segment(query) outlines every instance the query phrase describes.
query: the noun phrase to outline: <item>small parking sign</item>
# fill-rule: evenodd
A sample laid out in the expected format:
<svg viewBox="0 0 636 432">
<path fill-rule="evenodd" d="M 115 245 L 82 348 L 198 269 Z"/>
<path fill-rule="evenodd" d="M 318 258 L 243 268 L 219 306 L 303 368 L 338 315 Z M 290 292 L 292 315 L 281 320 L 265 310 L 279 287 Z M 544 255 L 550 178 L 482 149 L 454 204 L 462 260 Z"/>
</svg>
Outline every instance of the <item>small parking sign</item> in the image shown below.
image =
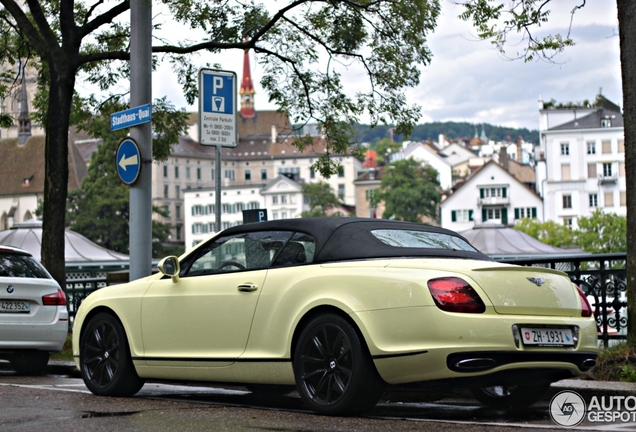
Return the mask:
<svg viewBox="0 0 636 432">
<path fill-rule="evenodd" d="M 235 147 L 237 143 L 237 124 L 236 113 L 237 91 L 237 75 L 233 72 L 208 69 L 201 69 L 199 75 L 199 140 L 202 145 L 219 145 L 225 147 Z"/>
</svg>

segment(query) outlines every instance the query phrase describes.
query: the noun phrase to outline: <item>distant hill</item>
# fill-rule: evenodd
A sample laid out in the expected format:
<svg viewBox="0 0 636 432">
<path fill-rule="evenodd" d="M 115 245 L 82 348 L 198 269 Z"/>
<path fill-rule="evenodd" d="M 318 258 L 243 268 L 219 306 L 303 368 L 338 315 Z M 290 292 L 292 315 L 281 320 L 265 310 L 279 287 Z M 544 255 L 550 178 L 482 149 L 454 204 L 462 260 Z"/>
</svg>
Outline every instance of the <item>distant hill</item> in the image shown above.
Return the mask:
<svg viewBox="0 0 636 432">
<path fill-rule="evenodd" d="M 437 141 L 440 134 L 444 134 L 449 139 L 465 138 L 467 140 L 471 140 L 475 135 L 475 131 L 479 135 L 481 135 L 482 124 L 477 125 L 466 122 L 434 122 L 416 125 L 412 133 L 409 137 L 403 137 L 398 135 L 394 136 L 394 141 L 402 141 L 406 140 L 415 141 L 422 141 L 427 139 L 431 139 Z M 497 141 L 502 141 L 507 140 L 515 142 L 519 135 L 527 142 L 535 144 L 539 144 L 539 134 L 538 130 L 529 130 L 525 128 L 518 129 L 514 128 L 499 126 L 495 126 L 488 124 L 483 124 L 483 128 L 486 136 L 490 139 Z M 385 138 L 390 138 L 390 126 L 379 125 L 372 129 L 367 125 L 358 125 L 358 142 L 369 142 L 374 144 L 379 140 Z"/>
</svg>

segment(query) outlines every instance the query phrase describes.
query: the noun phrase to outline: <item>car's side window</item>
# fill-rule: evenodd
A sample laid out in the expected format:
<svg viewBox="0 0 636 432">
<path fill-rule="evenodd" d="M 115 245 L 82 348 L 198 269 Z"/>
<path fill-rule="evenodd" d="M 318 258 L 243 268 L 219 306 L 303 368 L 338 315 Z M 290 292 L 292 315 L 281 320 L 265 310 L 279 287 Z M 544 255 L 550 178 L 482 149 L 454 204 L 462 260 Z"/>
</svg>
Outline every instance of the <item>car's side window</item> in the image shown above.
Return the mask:
<svg viewBox="0 0 636 432">
<path fill-rule="evenodd" d="M 272 266 L 277 267 L 293 265 L 312 263 L 315 251 L 315 243 L 313 237 L 307 234 L 297 232 L 284 247 L 282 251 L 276 257 Z"/>
<path fill-rule="evenodd" d="M 231 236 L 221 237 L 200 248 L 194 258 L 187 257 L 182 264 L 181 276 L 185 277 L 248 270 L 264 269 L 269 267 L 273 258 L 288 240 L 292 236 L 292 232 L 280 231 L 259 231 Z"/>
</svg>

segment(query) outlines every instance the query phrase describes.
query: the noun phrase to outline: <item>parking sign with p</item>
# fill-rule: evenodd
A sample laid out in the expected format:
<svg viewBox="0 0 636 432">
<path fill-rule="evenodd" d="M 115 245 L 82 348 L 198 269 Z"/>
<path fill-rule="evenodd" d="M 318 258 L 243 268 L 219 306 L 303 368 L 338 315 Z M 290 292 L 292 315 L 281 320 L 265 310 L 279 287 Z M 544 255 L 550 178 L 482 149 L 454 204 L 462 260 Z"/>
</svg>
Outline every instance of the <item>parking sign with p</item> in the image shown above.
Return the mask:
<svg viewBox="0 0 636 432">
<path fill-rule="evenodd" d="M 208 69 L 201 69 L 199 73 L 199 140 L 202 145 L 219 145 L 225 147 L 235 147 L 237 143 L 237 127 L 236 110 L 237 88 L 237 75 L 233 72 Z"/>
</svg>

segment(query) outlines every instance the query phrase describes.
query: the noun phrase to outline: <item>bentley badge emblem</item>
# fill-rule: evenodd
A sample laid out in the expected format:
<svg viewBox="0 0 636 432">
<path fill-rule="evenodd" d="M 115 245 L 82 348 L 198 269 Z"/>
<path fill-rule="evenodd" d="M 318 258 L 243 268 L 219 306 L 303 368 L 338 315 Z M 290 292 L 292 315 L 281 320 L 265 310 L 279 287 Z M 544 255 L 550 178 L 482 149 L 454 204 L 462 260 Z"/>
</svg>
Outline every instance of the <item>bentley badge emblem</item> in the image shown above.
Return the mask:
<svg viewBox="0 0 636 432">
<path fill-rule="evenodd" d="M 10 294 L 14 292 L 14 287 L 12 285 L 8 285 L 6 289 L 6 291 Z"/>
<path fill-rule="evenodd" d="M 536 277 L 528 277 L 527 279 L 539 287 L 545 282 L 545 279 Z"/>
</svg>

